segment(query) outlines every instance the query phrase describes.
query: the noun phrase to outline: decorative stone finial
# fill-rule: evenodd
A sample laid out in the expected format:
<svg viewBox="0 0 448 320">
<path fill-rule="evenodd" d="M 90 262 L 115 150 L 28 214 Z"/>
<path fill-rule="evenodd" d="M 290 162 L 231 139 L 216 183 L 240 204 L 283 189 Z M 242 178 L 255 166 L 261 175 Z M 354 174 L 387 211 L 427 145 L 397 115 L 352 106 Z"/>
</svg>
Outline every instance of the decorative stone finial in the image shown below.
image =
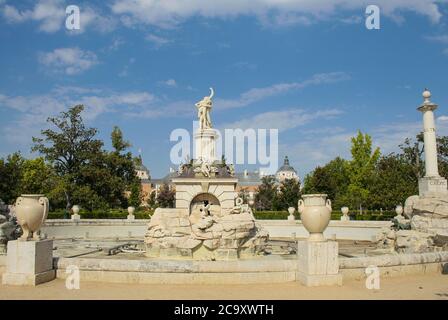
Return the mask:
<svg viewBox="0 0 448 320">
<path fill-rule="evenodd" d="M 431 93 L 426 87 L 422 95 L 424 99 L 424 102 L 430 102 L 431 94 Z"/>
</svg>

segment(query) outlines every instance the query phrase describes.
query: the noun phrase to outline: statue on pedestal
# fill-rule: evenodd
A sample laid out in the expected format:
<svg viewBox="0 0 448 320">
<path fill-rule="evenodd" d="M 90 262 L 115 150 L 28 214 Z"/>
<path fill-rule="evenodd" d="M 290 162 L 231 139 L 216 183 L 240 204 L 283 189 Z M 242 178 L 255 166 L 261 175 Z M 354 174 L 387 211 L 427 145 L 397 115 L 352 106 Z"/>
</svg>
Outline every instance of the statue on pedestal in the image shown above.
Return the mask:
<svg viewBox="0 0 448 320">
<path fill-rule="evenodd" d="M 212 99 L 214 95 L 214 91 L 213 88 L 210 88 L 211 93 L 210 96 L 205 97 L 200 101 L 195 104 L 198 110 L 199 127 L 201 130 L 206 129 L 210 129 L 212 126 L 210 115 L 210 113 L 212 106 Z"/>
</svg>

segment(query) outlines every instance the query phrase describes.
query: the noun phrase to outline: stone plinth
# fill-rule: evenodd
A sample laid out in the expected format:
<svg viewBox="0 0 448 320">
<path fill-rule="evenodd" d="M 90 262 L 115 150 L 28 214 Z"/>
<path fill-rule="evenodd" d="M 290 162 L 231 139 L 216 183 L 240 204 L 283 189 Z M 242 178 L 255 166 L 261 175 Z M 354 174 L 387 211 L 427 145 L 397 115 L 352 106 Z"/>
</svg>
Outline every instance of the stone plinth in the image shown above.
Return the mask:
<svg viewBox="0 0 448 320">
<path fill-rule="evenodd" d="M 127 215 L 127 220 L 135 220 L 135 215 L 131 214 Z"/>
<path fill-rule="evenodd" d="M 217 132 L 213 129 L 200 129 L 194 134 L 195 142 L 194 146 L 195 150 L 195 159 L 201 159 L 206 161 L 210 163 L 216 160 L 216 143 L 218 136 Z"/>
<path fill-rule="evenodd" d="M 78 214 L 72 214 L 71 216 L 71 220 L 75 220 L 74 221 L 82 219 L 80 218 L 82 217 Z"/>
<path fill-rule="evenodd" d="M 8 241 L 7 260 L 6 272 L 3 274 L 2 281 L 3 285 L 17 285 L 21 286 L 28 285 L 34 286 L 54 279 L 56 274 L 53 268 L 53 240 L 29 241 L 14 240 L 16 241 Z"/>
<path fill-rule="evenodd" d="M 298 241 L 298 268 L 297 279 L 306 286 L 319 286 L 342 285 L 342 276 L 339 272 L 338 251 L 338 243 L 334 241 L 323 241 L 319 242 L 309 241 Z"/>
<path fill-rule="evenodd" d="M 420 197 L 444 197 L 442 196 L 448 197 L 447 181 L 445 178 L 441 177 L 426 177 L 419 179 L 419 193 Z"/>
</svg>

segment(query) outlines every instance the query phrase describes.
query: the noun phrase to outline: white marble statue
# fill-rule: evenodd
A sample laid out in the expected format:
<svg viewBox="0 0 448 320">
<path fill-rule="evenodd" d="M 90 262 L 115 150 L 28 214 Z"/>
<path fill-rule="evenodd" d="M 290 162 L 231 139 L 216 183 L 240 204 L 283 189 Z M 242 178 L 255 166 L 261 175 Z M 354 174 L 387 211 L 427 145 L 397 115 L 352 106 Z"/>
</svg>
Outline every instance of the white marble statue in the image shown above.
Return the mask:
<svg viewBox="0 0 448 320">
<path fill-rule="evenodd" d="M 210 115 L 210 113 L 212 106 L 212 99 L 214 95 L 214 91 L 213 88 L 210 88 L 211 93 L 210 96 L 205 97 L 200 101 L 195 104 L 198 110 L 199 127 L 201 130 L 204 129 L 210 129 L 212 126 Z"/>
</svg>

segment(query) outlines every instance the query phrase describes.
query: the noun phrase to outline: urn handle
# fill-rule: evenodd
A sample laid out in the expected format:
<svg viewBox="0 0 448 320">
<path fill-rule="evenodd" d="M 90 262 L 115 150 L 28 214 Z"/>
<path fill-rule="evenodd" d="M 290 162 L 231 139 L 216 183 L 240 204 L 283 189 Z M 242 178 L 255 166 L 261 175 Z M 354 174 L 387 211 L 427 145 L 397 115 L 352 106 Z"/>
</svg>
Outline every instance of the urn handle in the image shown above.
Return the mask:
<svg viewBox="0 0 448 320">
<path fill-rule="evenodd" d="M 49 202 L 48 198 L 44 197 L 40 197 L 39 200 L 39 204 L 43 205 L 44 209 L 44 214 L 42 220 L 42 224 L 45 221 L 48 215 L 49 209 Z"/>
<path fill-rule="evenodd" d="M 21 201 L 22 203 L 23 198 L 22 197 L 18 197 L 16 200 L 15 206 L 16 204 L 16 206 L 20 205 Z"/>
<path fill-rule="evenodd" d="M 304 206 L 304 202 L 301 198 L 298 202 L 298 212 L 301 213 L 303 212 L 305 205 Z"/>
<path fill-rule="evenodd" d="M 331 212 L 332 210 L 332 203 L 330 199 L 327 199 L 326 202 L 326 206 Z"/>
</svg>

